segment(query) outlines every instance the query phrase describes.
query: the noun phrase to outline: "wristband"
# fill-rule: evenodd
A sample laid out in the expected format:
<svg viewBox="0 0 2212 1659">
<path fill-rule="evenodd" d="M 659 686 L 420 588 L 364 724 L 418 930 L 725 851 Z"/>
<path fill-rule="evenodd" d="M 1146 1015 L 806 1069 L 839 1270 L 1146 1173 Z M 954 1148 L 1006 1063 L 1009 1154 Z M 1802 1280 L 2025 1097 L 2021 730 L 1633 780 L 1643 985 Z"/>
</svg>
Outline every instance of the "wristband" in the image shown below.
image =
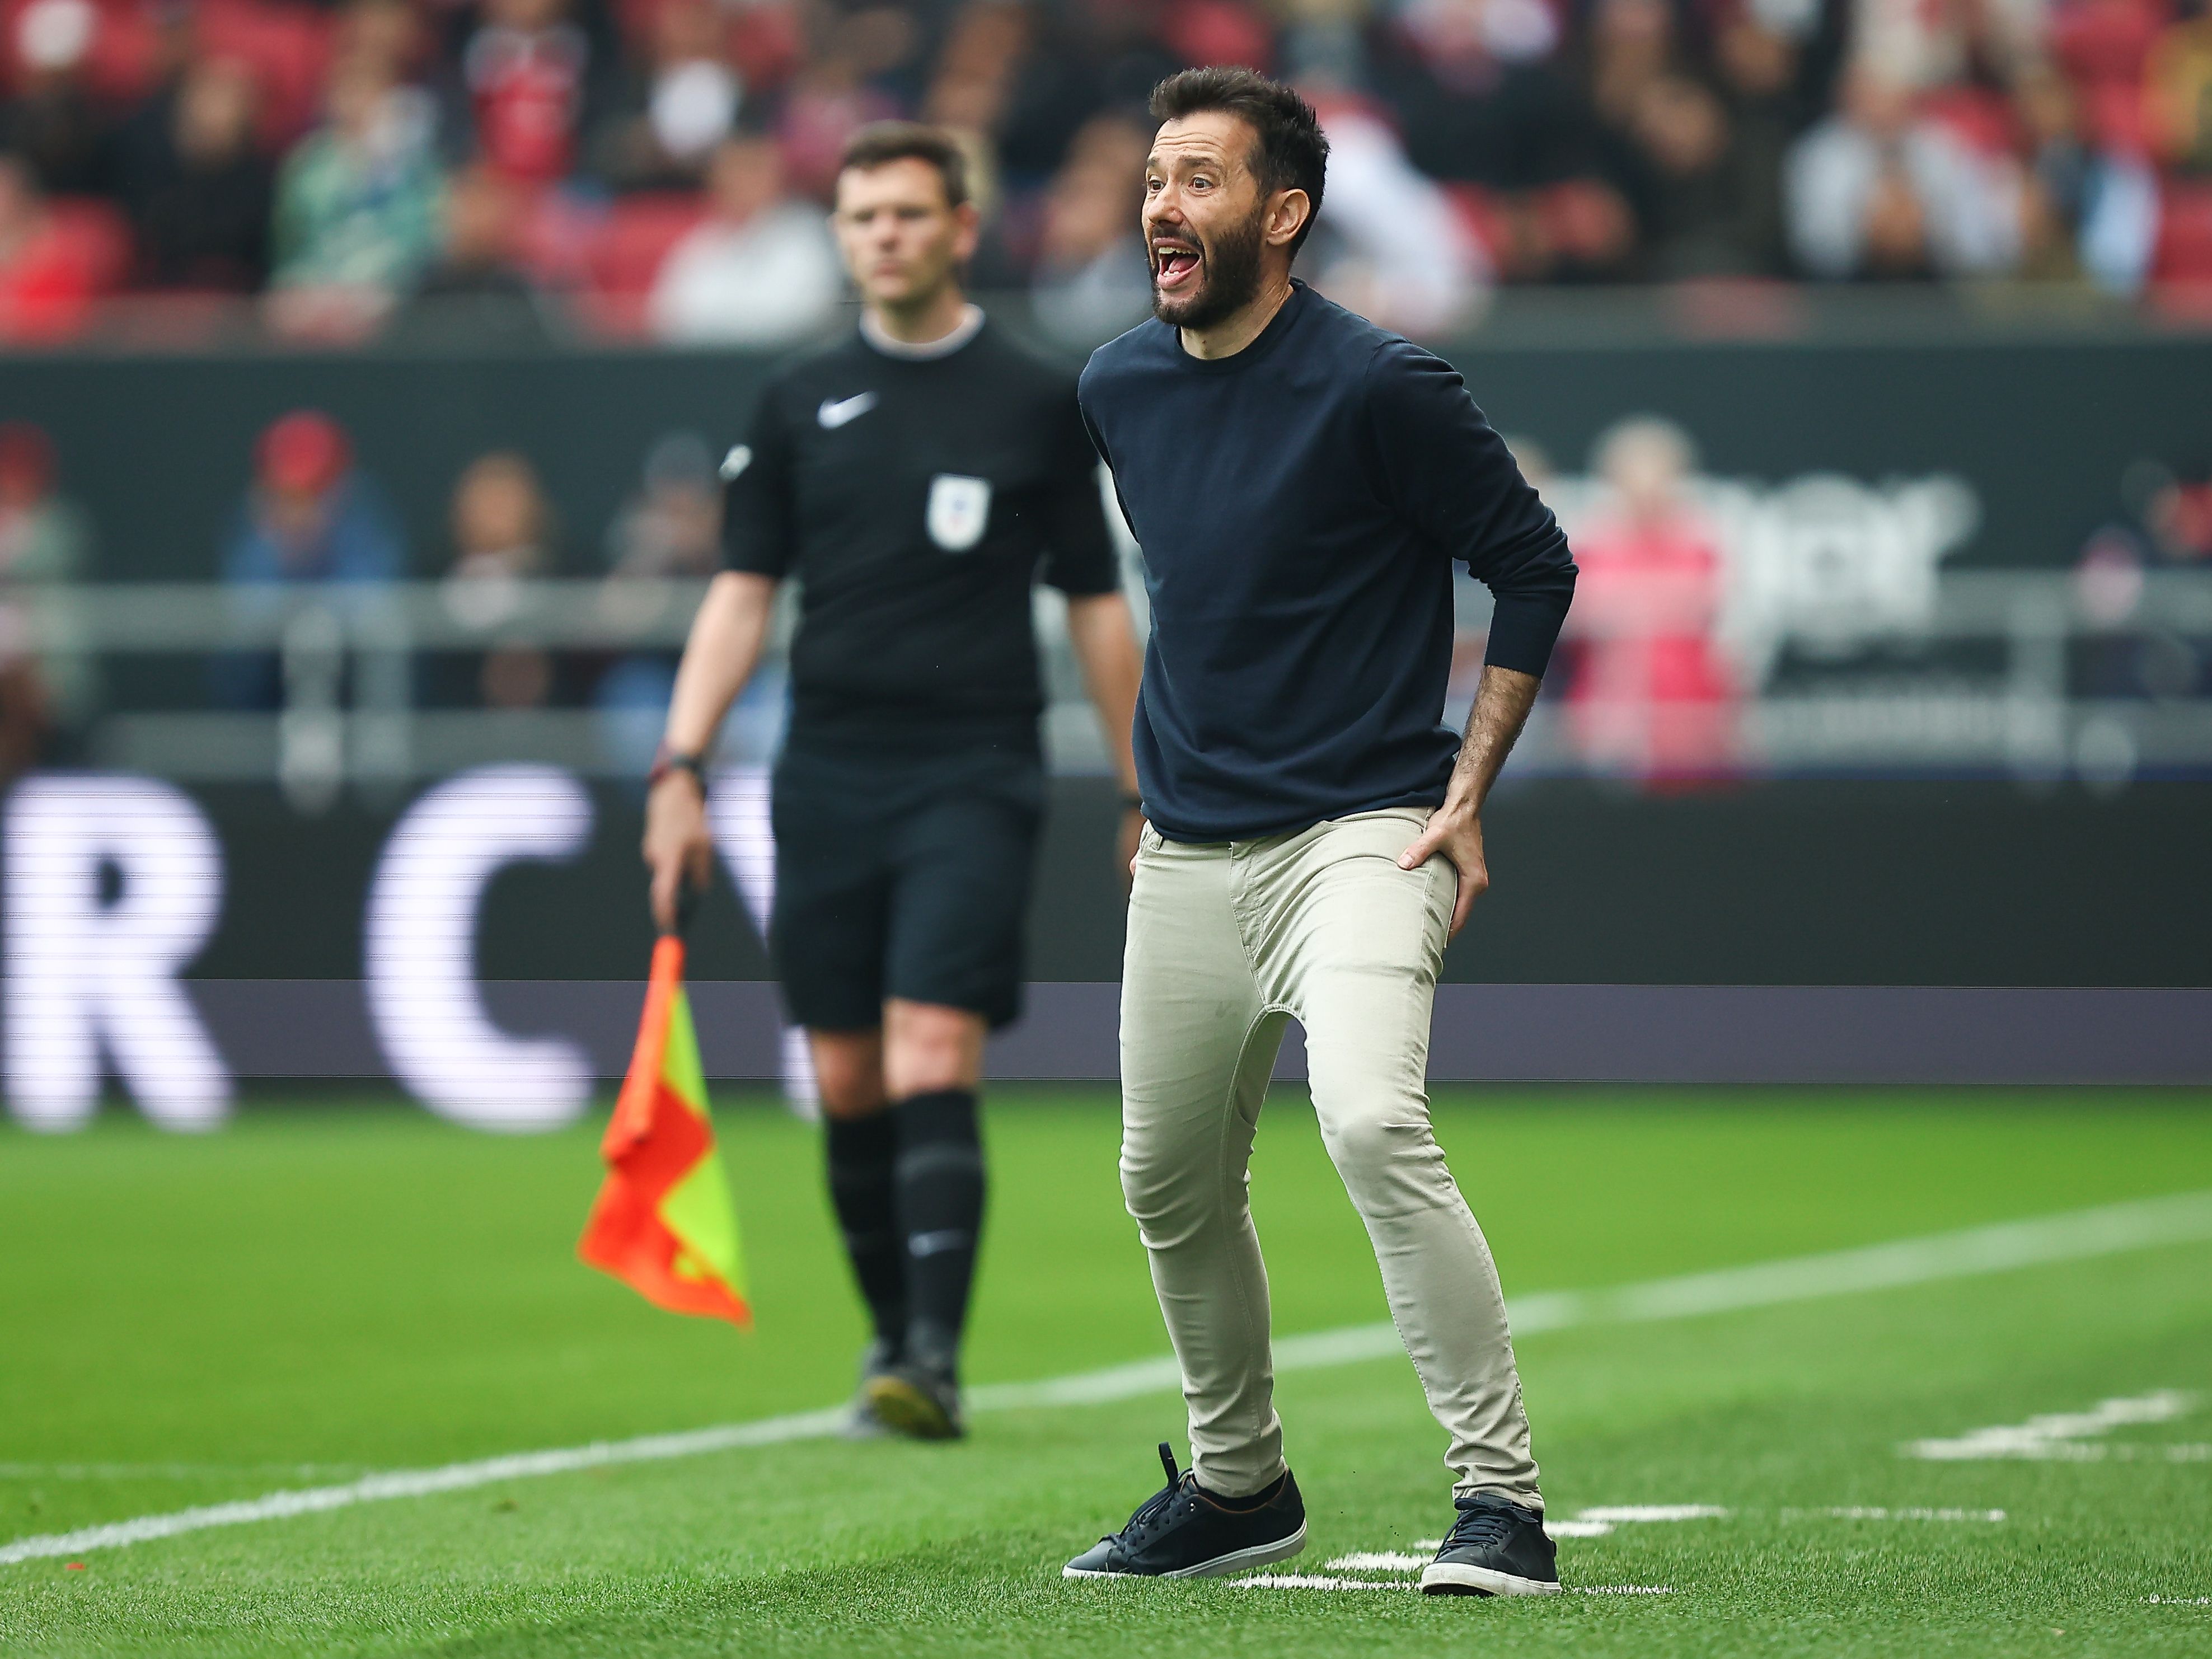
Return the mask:
<svg viewBox="0 0 2212 1659">
<path fill-rule="evenodd" d="M 703 798 L 707 793 L 707 782 L 703 758 L 699 755 L 679 752 L 673 750 L 664 741 L 657 750 L 647 780 L 649 789 L 675 772 L 684 771 L 691 774 Z"/>
</svg>

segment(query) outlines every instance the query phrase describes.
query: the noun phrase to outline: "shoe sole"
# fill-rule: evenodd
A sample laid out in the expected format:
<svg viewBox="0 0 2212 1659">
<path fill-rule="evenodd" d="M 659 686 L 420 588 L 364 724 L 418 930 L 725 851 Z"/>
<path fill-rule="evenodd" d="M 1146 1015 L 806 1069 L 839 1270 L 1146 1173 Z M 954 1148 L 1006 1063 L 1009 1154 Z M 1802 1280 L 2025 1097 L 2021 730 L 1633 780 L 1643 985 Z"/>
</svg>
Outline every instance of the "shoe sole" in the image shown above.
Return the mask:
<svg viewBox="0 0 2212 1659">
<path fill-rule="evenodd" d="M 887 1437 L 891 1431 L 873 1409 L 872 1405 L 864 1400 L 855 1406 L 839 1429 L 840 1437 L 850 1441 L 865 1441 Z"/>
<path fill-rule="evenodd" d="M 1561 1594 L 1563 1586 L 1558 1582 L 1530 1579 L 1482 1567 L 1455 1563 L 1433 1563 L 1424 1570 L 1419 1588 L 1424 1594 L 1489 1596 L 1539 1596 Z"/>
<path fill-rule="evenodd" d="M 896 1376 L 872 1378 L 866 1387 L 866 1398 L 880 1422 L 889 1430 L 911 1437 L 926 1440 L 949 1440 L 962 1437 L 963 1425 L 927 1393 Z"/>
<path fill-rule="evenodd" d="M 1288 1559 L 1302 1553 L 1307 1541 L 1307 1529 L 1303 1522 L 1294 1534 L 1267 1544 L 1231 1553 L 1190 1566 L 1158 1574 L 1145 1574 L 1079 1569 L 1069 1565 L 1062 1569 L 1064 1579 L 1100 1579 L 1150 1577 L 1183 1579 L 1221 1577 L 1249 1568 L 1269 1565 Z"/>
</svg>

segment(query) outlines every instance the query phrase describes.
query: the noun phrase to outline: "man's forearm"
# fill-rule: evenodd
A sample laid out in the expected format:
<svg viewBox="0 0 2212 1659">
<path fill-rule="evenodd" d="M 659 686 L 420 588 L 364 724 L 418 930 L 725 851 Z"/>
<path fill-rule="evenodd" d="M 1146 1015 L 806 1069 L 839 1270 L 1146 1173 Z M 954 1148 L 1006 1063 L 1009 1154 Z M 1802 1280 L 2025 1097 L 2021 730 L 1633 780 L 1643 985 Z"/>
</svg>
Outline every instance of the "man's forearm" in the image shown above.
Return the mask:
<svg viewBox="0 0 2212 1659">
<path fill-rule="evenodd" d="M 1102 726 L 1124 793 L 1133 795 L 1138 788 L 1132 748 L 1132 730 L 1142 669 L 1126 601 L 1117 593 L 1071 599 L 1066 614 L 1070 641 Z"/>
<path fill-rule="evenodd" d="M 691 628 L 672 691 L 665 732 L 667 747 L 681 754 L 703 755 L 712 748 L 726 711 L 747 682 L 758 660 L 772 612 L 777 584 L 774 578 L 746 573 L 725 572 L 713 580 Z"/>
<path fill-rule="evenodd" d="M 1479 812 L 1527 720 L 1541 684 L 1539 677 L 1493 665 L 1485 665 L 1448 792 L 1448 805 L 1464 805 Z"/>
</svg>

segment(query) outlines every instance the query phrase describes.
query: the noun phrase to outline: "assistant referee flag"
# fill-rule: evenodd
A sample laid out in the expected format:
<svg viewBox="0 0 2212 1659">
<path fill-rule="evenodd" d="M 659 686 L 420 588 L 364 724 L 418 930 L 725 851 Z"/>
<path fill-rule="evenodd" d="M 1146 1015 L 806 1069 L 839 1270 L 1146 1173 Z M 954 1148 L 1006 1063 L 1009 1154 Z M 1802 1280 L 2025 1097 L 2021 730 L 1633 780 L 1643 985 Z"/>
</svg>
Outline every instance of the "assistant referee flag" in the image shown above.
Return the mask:
<svg viewBox="0 0 2212 1659">
<path fill-rule="evenodd" d="M 668 934 L 657 941 L 640 1032 L 629 1071 L 601 1145 L 609 1171 L 577 1249 L 583 1261 L 628 1283 L 647 1299 L 672 1311 L 727 1319 L 750 1328 L 752 1316 L 744 1297 L 738 1226 L 708 1109 L 703 1073 L 683 980 L 684 947 L 681 938 Z"/>
</svg>

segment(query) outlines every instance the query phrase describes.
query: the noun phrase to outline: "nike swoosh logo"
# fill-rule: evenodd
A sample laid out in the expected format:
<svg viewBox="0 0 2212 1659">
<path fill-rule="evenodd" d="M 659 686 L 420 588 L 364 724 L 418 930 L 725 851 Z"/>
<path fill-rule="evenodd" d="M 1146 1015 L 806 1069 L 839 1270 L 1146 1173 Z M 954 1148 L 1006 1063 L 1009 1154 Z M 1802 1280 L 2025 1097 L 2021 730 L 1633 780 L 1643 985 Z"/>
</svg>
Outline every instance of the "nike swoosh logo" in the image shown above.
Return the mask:
<svg viewBox="0 0 2212 1659">
<path fill-rule="evenodd" d="M 820 426 L 824 429 L 836 429 L 866 413 L 877 404 L 878 394 L 871 390 L 841 400 L 826 399 L 820 404 L 817 413 Z"/>
</svg>

